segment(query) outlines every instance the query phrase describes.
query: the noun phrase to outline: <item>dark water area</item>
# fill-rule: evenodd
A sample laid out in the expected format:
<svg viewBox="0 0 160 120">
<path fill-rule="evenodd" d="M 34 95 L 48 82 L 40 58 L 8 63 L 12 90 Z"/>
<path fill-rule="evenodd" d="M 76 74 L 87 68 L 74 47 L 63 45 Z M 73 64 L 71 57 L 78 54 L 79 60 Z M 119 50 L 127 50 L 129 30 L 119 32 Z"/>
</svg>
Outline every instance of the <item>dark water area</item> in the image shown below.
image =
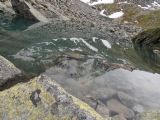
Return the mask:
<svg viewBox="0 0 160 120">
<path fill-rule="evenodd" d="M 0 13 L 0 17 L 1 15 L 0 20 L 0 27 L 6 29 L 4 30 L 15 31 L 20 31 L 24 30 L 29 26 L 35 23 L 36 22 L 26 20 L 22 18 L 16 17 L 17 16 L 13 17 L 9 16 L 11 17 L 6 16 L 5 17 L 3 13 Z"/>
</svg>

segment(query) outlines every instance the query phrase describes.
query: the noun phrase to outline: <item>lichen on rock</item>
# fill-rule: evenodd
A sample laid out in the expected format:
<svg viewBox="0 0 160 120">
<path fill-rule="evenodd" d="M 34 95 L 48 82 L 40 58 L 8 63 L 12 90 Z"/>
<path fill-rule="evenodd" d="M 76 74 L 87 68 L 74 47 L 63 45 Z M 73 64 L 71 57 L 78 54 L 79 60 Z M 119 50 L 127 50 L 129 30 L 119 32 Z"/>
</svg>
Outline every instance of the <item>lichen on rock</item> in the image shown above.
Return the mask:
<svg viewBox="0 0 160 120">
<path fill-rule="evenodd" d="M 68 120 L 73 119 L 82 120 L 103 120 L 103 118 L 90 107 L 89 106 L 78 99 L 74 97 L 68 93 L 59 85 L 53 80 L 46 76 L 42 75 L 40 76 L 35 78 L 25 83 L 20 83 L 16 85 L 9 89 L 0 92 L 0 119 L 6 119 L 4 118 L 11 120 L 17 119 L 30 120 L 37 120 L 41 119 L 44 120 L 63 119 Z"/>
</svg>

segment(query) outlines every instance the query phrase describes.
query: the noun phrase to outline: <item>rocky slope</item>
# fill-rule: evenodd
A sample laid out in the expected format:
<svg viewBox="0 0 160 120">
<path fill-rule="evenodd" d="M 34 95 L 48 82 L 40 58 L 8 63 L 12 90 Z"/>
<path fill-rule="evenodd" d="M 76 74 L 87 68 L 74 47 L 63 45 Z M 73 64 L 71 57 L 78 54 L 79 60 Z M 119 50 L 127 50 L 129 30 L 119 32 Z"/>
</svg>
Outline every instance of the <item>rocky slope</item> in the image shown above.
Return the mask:
<svg viewBox="0 0 160 120">
<path fill-rule="evenodd" d="M 94 5 L 100 12 L 101 10 L 100 14 L 105 17 L 112 17 L 118 13 L 124 13 L 120 16 L 114 16 L 115 18 L 111 20 L 116 21 L 123 23 L 127 23 L 130 22 L 134 24 L 142 27 L 146 29 L 151 28 L 157 27 L 160 26 L 159 19 L 159 13 L 160 6 L 159 1 L 149 0 L 150 1 L 142 0 L 140 1 L 115 1 L 114 3 L 110 4 L 111 3 L 105 4 L 98 4 Z"/>
<path fill-rule="evenodd" d="M 49 29 L 44 29 L 45 26 L 41 28 L 41 27 L 36 28 L 38 29 L 30 30 L 32 32 L 40 30 L 44 32 L 48 32 L 53 31 L 55 25 L 57 24 L 61 24 L 65 26 L 67 30 L 68 28 L 66 27 L 74 28 L 72 29 L 77 28 L 82 31 L 87 31 L 84 33 L 88 34 L 93 31 L 95 35 L 95 36 L 100 35 L 107 37 L 111 37 L 110 42 L 116 42 L 116 40 L 122 42 L 126 40 L 126 44 L 127 42 L 131 42 L 131 37 L 132 37 L 138 33 L 141 29 L 131 24 L 120 24 L 112 22 L 111 20 L 100 16 L 98 10 L 94 9 L 90 6 L 78 0 L 74 0 L 70 1 L 71 0 L 59 1 L 54 1 L 56 0 L 48 1 L 38 1 L 30 0 L 24 1 L 26 2 L 15 0 L 17 1 L 11 1 L 13 8 L 19 16 L 26 18 L 29 18 L 44 22 L 45 21 L 50 21 L 46 26 L 46 27 L 50 26 Z M 37 26 L 41 26 L 44 24 L 40 24 Z M 32 29 L 36 27 L 32 26 Z M 23 8 L 20 7 L 23 6 Z M 58 21 L 55 20 L 59 19 L 58 20 Z M 75 30 L 72 31 L 75 32 Z"/>
</svg>

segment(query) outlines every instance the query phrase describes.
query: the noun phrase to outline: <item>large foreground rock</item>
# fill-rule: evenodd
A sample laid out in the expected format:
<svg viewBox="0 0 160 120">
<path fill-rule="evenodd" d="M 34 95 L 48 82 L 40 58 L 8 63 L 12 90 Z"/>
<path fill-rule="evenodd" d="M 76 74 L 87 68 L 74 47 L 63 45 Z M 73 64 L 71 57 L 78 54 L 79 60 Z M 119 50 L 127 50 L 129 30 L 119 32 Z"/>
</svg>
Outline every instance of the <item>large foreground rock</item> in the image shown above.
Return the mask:
<svg viewBox="0 0 160 120">
<path fill-rule="evenodd" d="M 48 77 L 43 75 L 44 76 L 37 77 L 26 83 L 20 83 L 9 89 L 4 91 L 0 92 L 0 119 L 3 120 L 58 120 L 56 119 L 61 120 L 63 119 L 68 120 L 74 119 L 81 120 L 102 120 L 104 119 L 91 108 L 86 104 L 82 102 L 78 99 L 69 94 L 53 80 Z"/>
<path fill-rule="evenodd" d="M 7 82 L 7 81 L 14 80 L 19 77 L 22 76 L 22 72 L 17 68 L 9 61 L 3 57 L 1 55 L 0 58 L 0 86 L 1 86 Z"/>
</svg>

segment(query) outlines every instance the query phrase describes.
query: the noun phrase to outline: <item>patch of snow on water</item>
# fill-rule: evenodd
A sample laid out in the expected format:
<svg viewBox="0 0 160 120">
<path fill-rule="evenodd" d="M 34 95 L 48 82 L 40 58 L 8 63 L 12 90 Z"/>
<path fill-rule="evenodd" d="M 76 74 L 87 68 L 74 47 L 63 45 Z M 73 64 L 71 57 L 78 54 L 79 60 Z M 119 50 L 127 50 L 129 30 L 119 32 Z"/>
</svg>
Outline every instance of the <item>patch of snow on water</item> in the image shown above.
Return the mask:
<svg viewBox="0 0 160 120">
<path fill-rule="evenodd" d="M 83 39 L 82 38 L 78 38 L 74 37 L 76 38 L 70 38 L 71 42 L 72 40 L 77 46 L 77 42 L 78 42 L 82 41 L 87 47 L 96 52 L 98 52 L 98 49 L 91 45 Z"/>
<path fill-rule="evenodd" d="M 97 42 L 95 41 L 99 38 L 95 37 L 92 37 L 93 42 Z"/>
<path fill-rule="evenodd" d="M 101 39 L 102 43 L 108 48 L 111 48 L 111 44 L 106 40 Z"/>
<path fill-rule="evenodd" d="M 118 18 L 123 16 L 124 14 L 121 10 L 120 12 L 116 12 L 108 16 L 110 18 Z"/>
<path fill-rule="evenodd" d="M 73 38 L 75 37 L 69 39 L 72 41 L 77 45 L 77 42 L 81 42 L 79 41 L 83 38 L 75 38 L 77 37 Z"/>
<path fill-rule="evenodd" d="M 35 50 L 31 48 L 32 49 L 26 49 L 28 50 L 24 49 L 20 50 L 19 52 L 14 55 L 11 56 L 15 58 L 13 59 L 20 59 L 24 61 L 35 61 L 35 58 L 34 60 L 33 55 L 36 51 Z"/>
<path fill-rule="evenodd" d="M 37 43 L 38 45 L 42 45 L 43 44 L 47 46 L 52 45 L 56 45 L 52 42 L 40 42 L 42 43 Z"/>
<path fill-rule="evenodd" d="M 91 45 L 83 39 L 82 40 L 82 41 L 87 47 L 96 52 L 98 52 L 98 49 Z"/>
<path fill-rule="evenodd" d="M 51 39 L 54 41 L 58 41 L 58 39 Z"/>
<path fill-rule="evenodd" d="M 78 48 L 70 48 L 71 51 L 84 51 L 82 49 Z"/>
<path fill-rule="evenodd" d="M 97 0 L 97 2 L 89 3 L 89 5 L 94 6 L 94 5 L 105 4 L 110 4 L 114 3 L 114 0 Z"/>
</svg>

